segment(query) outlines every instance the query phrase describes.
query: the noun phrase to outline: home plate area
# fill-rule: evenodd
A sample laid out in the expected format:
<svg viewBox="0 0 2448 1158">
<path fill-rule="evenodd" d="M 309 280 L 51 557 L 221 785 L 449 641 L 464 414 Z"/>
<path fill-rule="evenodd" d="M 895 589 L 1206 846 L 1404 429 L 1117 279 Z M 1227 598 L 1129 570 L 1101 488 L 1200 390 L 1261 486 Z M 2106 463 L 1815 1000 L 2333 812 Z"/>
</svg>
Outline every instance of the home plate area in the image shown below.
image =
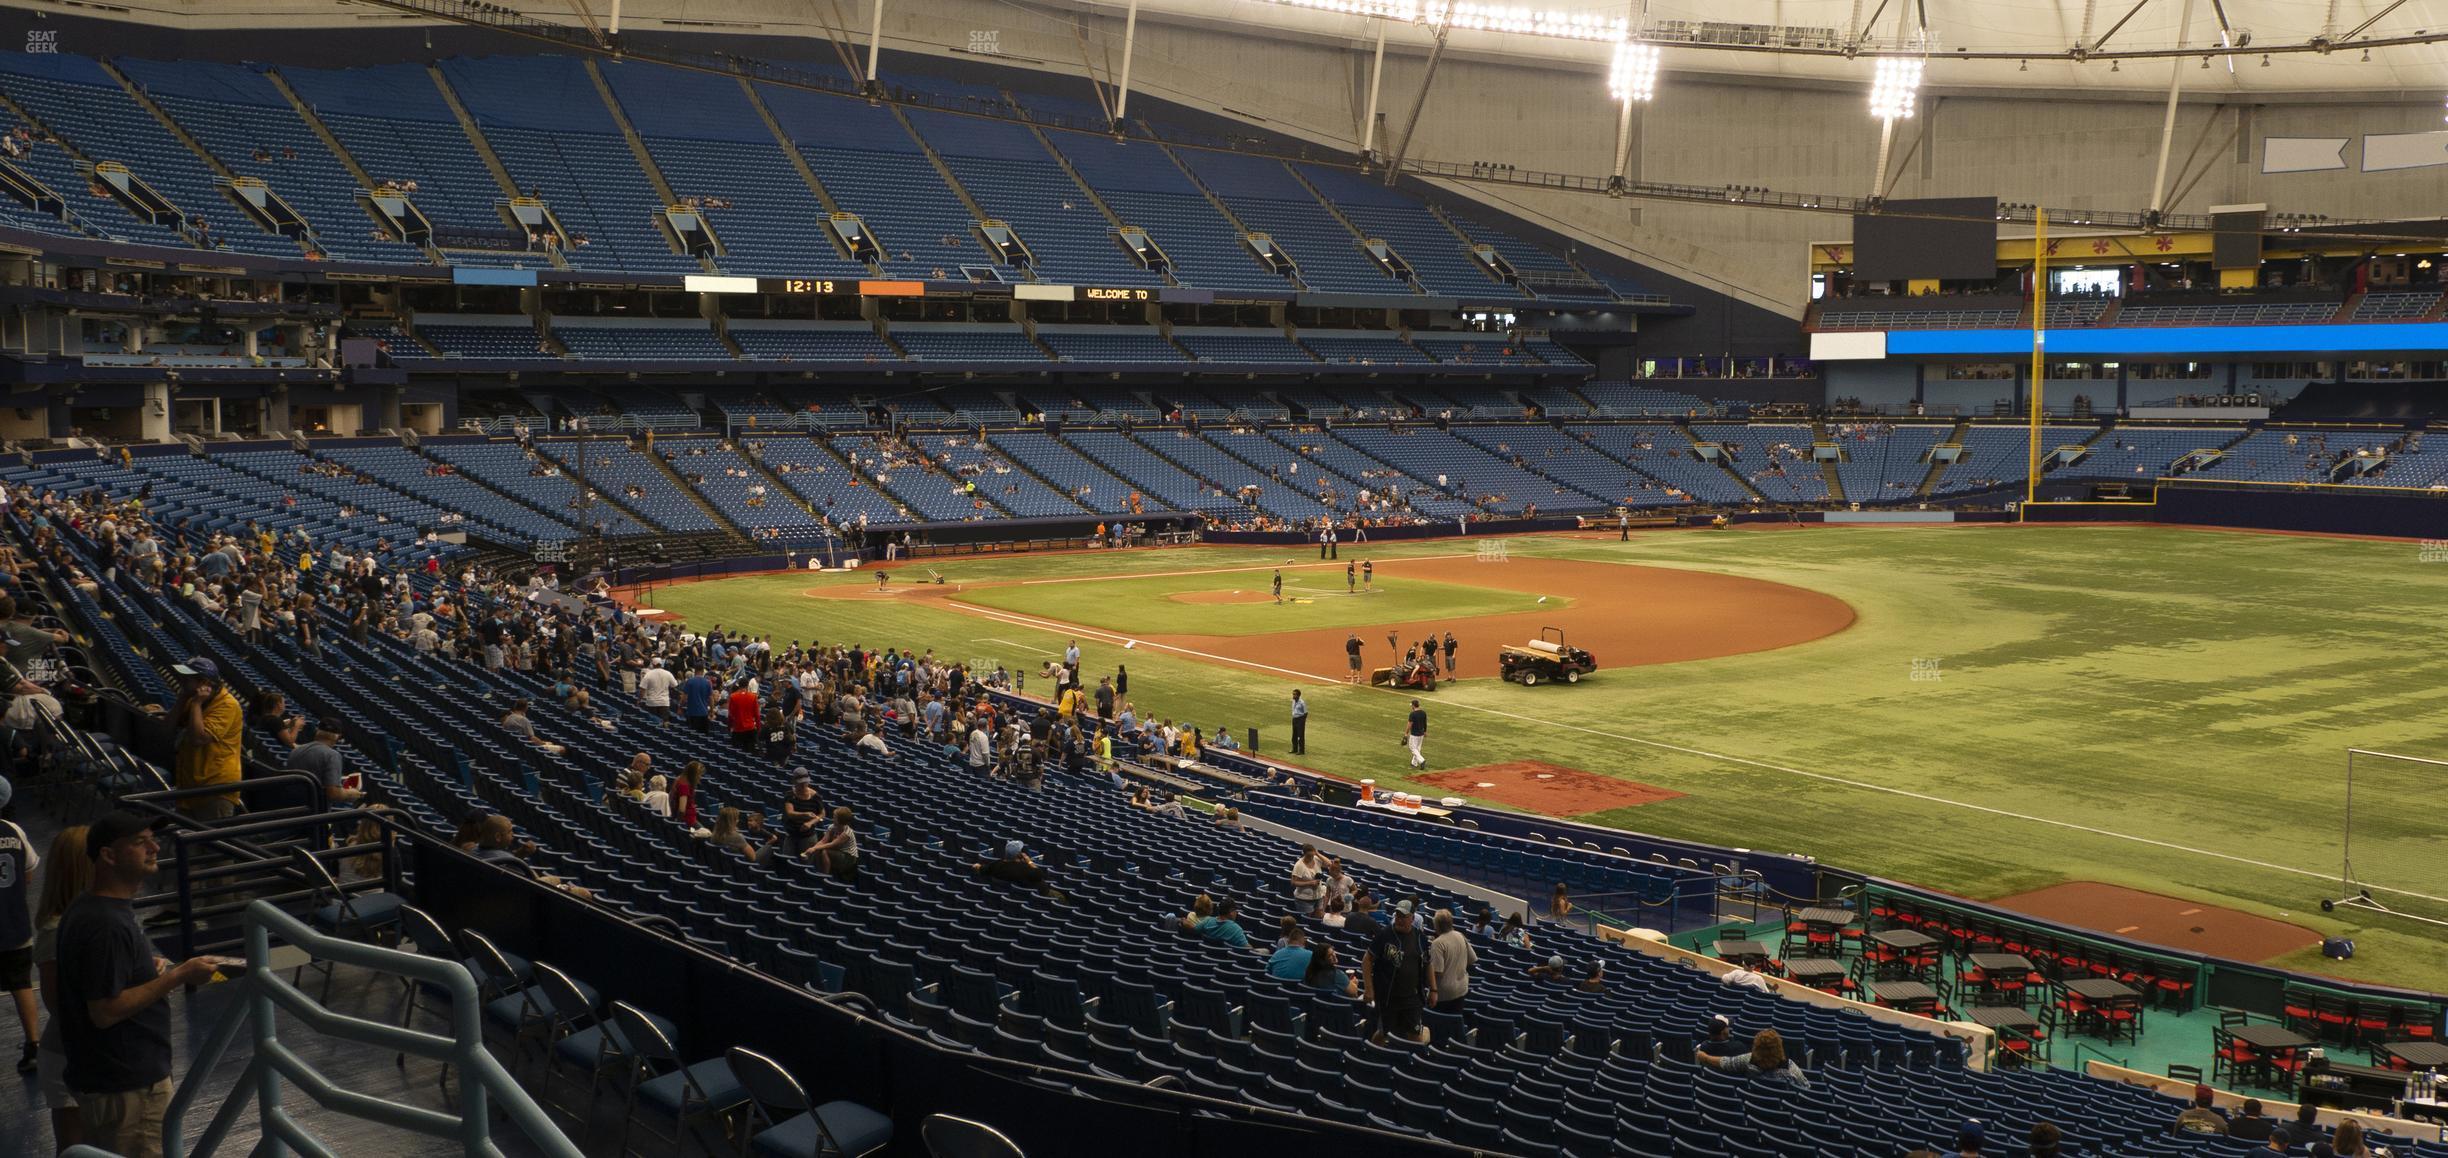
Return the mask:
<svg viewBox="0 0 2448 1158">
<path fill-rule="evenodd" d="M 1511 761 L 1420 775 L 1412 779 L 1464 796 L 1474 797 L 1561 818 L 1674 799 L 1684 794 L 1636 782 L 1598 775 L 1541 761 Z"/>
</svg>

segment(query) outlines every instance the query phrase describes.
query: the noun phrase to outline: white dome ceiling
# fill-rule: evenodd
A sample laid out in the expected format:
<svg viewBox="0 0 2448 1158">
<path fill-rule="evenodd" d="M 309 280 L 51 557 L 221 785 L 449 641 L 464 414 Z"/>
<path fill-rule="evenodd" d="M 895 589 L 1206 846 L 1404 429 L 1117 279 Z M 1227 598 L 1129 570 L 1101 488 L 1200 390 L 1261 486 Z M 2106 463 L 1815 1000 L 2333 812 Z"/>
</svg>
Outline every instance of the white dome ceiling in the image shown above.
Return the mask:
<svg viewBox="0 0 2448 1158">
<path fill-rule="evenodd" d="M 1475 14 L 1499 8 L 1610 23 L 1619 20 L 1663 45 L 1665 72 L 1869 82 L 1874 63 L 1836 54 L 1841 44 L 1856 42 L 1864 55 L 1897 49 L 1901 37 L 1920 37 L 1929 58 L 1925 84 L 1934 87 L 2164 92 L 2172 66 L 2187 70 L 2182 85 L 2190 93 L 2294 94 L 2392 92 L 2427 100 L 2448 92 L 2448 46 L 2385 42 L 2435 37 L 2448 42 L 2448 0 L 2317 0 L 2082 0 L 1740 0 L 1540 0 L 1524 5 L 1482 4 L 1459 10 Z M 1439 11 L 1421 0 L 1140 0 L 1141 18 L 1263 28 L 1282 33 L 1361 42 L 1375 37 L 1377 21 L 1326 6 Z M 1448 49 L 1477 55 L 1571 62 L 1603 71 L 1612 47 L 1539 34 L 1466 30 L 1459 19 Z M 1425 46 L 1434 31 L 1426 22 L 1387 21 L 1389 46 Z M 1774 42 L 1803 46 L 1801 51 L 1700 47 L 1690 40 Z M 2181 59 L 2118 59 L 2119 54 L 2180 50 L 2190 53 Z M 1118 15 L 1121 0 L 1078 0 L 1077 6 Z M 2203 65 L 2200 53 L 2219 51 L 2230 35 L 2242 46 Z M 2317 39 L 2332 45 L 2326 54 L 2300 50 Z M 2086 48 L 2087 62 L 2073 60 L 2077 44 Z"/>
</svg>

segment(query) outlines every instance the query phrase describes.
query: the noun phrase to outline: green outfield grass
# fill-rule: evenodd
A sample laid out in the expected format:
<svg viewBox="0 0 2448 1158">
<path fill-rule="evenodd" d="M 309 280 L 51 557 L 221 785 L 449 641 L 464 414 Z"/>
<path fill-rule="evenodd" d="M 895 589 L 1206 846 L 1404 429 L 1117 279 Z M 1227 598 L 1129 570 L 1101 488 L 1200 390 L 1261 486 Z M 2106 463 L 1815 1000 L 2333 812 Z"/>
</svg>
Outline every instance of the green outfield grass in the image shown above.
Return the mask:
<svg viewBox="0 0 2448 1158">
<path fill-rule="evenodd" d="M 1284 603 L 1274 603 L 1270 594 L 1274 568 L 1246 569 L 1231 568 L 1215 573 L 1027 583 L 967 591 L 959 597 L 966 602 L 1136 634 L 1150 633 L 1236 635 L 1428 621 L 1537 610 L 1539 595 L 1380 575 L 1369 591 L 1350 593 L 1340 569 L 1282 569 Z M 1173 596 L 1189 593 L 1237 593 L 1268 597 L 1258 603 L 1186 603 Z M 1545 606 L 1556 607 L 1569 602 L 1551 596 Z"/>
<path fill-rule="evenodd" d="M 2234 906 L 2359 939 L 2355 961 L 2321 962 L 2314 953 L 2279 964 L 2448 990 L 2448 959 L 2438 927 L 2316 909 L 2340 868 L 2343 752 L 2350 745 L 2448 758 L 2448 653 L 2436 626 L 2448 599 L 2448 564 L 2424 564 L 2415 544 L 2132 527 L 1659 532 L 1616 541 L 1516 538 L 1514 554 L 1690 568 L 1795 584 L 1844 598 L 1860 615 L 1853 628 L 1794 648 L 1688 663 L 1603 671 L 1578 686 L 1529 689 L 1472 679 L 1435 692 L 1428 753 L 1436 769 L 1531 757 L 1671 788 L 1682 798 L 1584 820 L 1713 843 L 1810 854 L 1828 863 L 1977 897 L 1997 897 L 2071 879 L 2097 880 Z M 790 639 L 902 644 L 1032 666 L 1063 646 L 1066 634 L 991 621 L 921 600 L 806 599 L 809 587 L 863 579 L 800 574 L 668 587 L 656 599 L 700 627 L 717 621 Z M 1091 675 L 1126 661 L 1141 710 L 1206 726 L 1262 727 L 1262 747 L 1280 746 L 1289 679 L 1082 638 Z M 1407 784 L 1397 737 L 1404 698 L 1380 690 L 1303 684 L 1313 705 L 1308 763 L 1327 771 Z M 1129 574 L 1282 563 L 1282 550 L 1204 549 L 1004 558 L 939 564 L 957 582 Z M 2402 827 L 2357 837 L 2357 863 L 2427 892 L 2448 896 L 2441 794 L 2417 794 L 2392 808 Z M 1273 606 L 1194 608 L 1155 599 L 1141 624 L 1103 594 L 1058 617 L 1129 633 L 1183 631 L 1183 611 L 1272 612 Z M 1086 586 L 1180 591 L 1178 577 Z M 1443 543 L 1371 554 L 1451 554 Z"/>
</svg>

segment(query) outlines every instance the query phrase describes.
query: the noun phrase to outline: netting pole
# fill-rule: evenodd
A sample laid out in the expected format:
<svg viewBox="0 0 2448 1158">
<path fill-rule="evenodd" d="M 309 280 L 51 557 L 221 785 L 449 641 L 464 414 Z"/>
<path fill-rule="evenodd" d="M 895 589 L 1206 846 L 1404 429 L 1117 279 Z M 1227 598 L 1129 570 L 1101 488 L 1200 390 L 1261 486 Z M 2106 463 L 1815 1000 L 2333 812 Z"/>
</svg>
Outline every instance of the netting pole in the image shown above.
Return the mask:
<svg viewBox="0 0 2448 1158">
<path fill-rule="evenodd" d="M 2341 842 L 2342 852 L 2342 862 L 2340 891 L 2342 897 L 2353 897 L 2356 889 L 2352 864 L 2353 811 L 2356 749 L 2349 748 L 2346 777 L 2344 814 L 2345 824 Z"/>
<path fill-rule="evenodd" d="M 2336 907 L 2351 907 L 2448 928 L 2448 899 L 2436 883 L 2436 854 L 2419 848 L 2407 853 L 2391 842 L 2406 839 L 2394 815 L 2395 808 L 2427 806 L 2436 795 L 2440 779 L 2448 776 L 2448 760 L 2349 747 L 2348 752 L 2341 854 L 2339 897 L 2321 902 L 2324 912 Z M 2369 787 L 2382 795 L 2373 821 L 2382 827 L 2376 854 L 2368 859 L 2379 865 L 2373 879 L 2366 880 L 2355 866 L 2354 832 L 2357 819 L 2355 804 L 2366 756 L 2375 762 L 2373 775 L 2381 777 Z M 2401 767 L 2408 769 L 2405 784 L 2388 779 L 2390 773 Z M 2423 858 L 2409 865 L 2407 855 Z"/>
</svg>

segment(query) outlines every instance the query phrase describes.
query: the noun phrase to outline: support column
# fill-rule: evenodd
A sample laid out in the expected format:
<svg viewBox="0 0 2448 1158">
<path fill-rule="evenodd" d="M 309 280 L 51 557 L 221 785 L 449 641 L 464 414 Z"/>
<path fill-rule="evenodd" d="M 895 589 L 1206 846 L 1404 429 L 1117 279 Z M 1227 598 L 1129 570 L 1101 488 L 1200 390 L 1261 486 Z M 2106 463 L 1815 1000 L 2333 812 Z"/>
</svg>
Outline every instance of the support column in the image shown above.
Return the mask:
<svg viewBox="0 0 2448 1158">
<path fill-rule="evenodd" d="M 620 24 L 622 12 L 622 0 L 611 0 L 611 5 L 608 26 L 608 34 L 617 38 L 620 31 Z"/>
<path fill-rule="evenodd" d="M 1874 203 L 1883 200 L 1894 137 L 1895 117 L 1882 118 L 1882 127 L 1876 165 L 1872 179 L 1869 195 Z M 1897 4 L 1896 37 L 1899 43 L 1906 43 L 1910 23 L 1915 13 L 1922 10 L 1922 4 Z"/>
<path fill-rule="evenodd" d="M 870 39 L 866 63 L 866 75 L 863 79 L 863 85 L 873 92 L 878 87 L 877 74 L 880 52 L 881 29 L 885 0 L 873 0 Z"/>
<path fill-rule="evenodd" d="M 1431 49 L 1425 63 L 1418 93 L 1386 166 L 1384 184 L 1391 186 L 1397 182 L 1401 166 L 1431 90 L 1433 80 L 1449 38 L 1453 10 L 1449 4 L 1444 18 L 1437 27 Z"/>
<path fill-rule="evenodd" d="M 172 401 L 168 382 L 146 384 L 143 388 L 143 400 L 139 407 L 140 415 L 139 439 L 148 442 L 166 442 L 170 440 L 173 425 L 170 409 Z"/>
<path fill-rule="evenodd" d="M 1875 202 L 1883 199 L 1887 168 L 1890 160 L 1895 118 L 1887 117 L 1882 119 L 1881 135 L 1868 196 Z"/>
<path fill-rule="evenodd" d="M 1374 159 L 1376 130 L 1386 38 L 1386 22 L 1381 18 L 1375 21 L 1376 29 L 1374 55 L 1371 69 L 1363 128 L 1361 153 L 1365 158 Z"/>
<path fill-rule="evenodd" d="M 1115 130 L 1120 133 L 1126 114 L 1135 41 L 1135 31 L 1139 5 L 1138 0 L 1130 0 L 1126 12 L 1124 46 L 1119 75 L 1118 91 L 1114 109 Z"/>
<path fill-rule="evenodd" d="M 2171 75 L 2165 104 L 2162 133 L 2151 192 L 2149 224 L 2154 227 L 2165 208 L 2167 193 L 2167 172 L 2177 114 L 2181 80 L 2184 74 L 2184 58 L 2171 58 Z M 2184 0 L 2176 34 L 2176 47 L 2183 47 L 2193 8 L 2192 0 Z"/>
<path fill-rule="evenodd" d="M 1620 189 L 1626 182 L 1631 151 L 1634 114 L 1633 108 L 1634 102 L 1628 99 L 1619 101 L 1619 122 L 1610 185 L 1610 189 Z"/>
</svg>

